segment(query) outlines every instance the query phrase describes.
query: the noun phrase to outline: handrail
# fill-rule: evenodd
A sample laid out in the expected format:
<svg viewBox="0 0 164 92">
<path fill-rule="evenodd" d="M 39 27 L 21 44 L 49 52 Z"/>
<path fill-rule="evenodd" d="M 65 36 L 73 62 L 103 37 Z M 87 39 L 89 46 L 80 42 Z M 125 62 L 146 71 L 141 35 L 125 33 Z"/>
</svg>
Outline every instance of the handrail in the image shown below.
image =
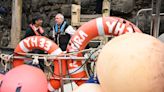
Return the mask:
<svg viewBox="0 0 164 92">
<path fill-rule="evenodd" d="M 141 9 L 137 12 L 136 19 L 136 24 L 137 28 L 139 24 L 139 20 L 138 17 L 139 19 L 139 15 L 141 12 L 148 11 L 152 11 L 152 8 L 144 8 L 146 9 Z M 160 16 L 164 16 L 164 13 L 160 13 Z M 154 15 L 156 14 L 151 14 Z"/>
</svg>

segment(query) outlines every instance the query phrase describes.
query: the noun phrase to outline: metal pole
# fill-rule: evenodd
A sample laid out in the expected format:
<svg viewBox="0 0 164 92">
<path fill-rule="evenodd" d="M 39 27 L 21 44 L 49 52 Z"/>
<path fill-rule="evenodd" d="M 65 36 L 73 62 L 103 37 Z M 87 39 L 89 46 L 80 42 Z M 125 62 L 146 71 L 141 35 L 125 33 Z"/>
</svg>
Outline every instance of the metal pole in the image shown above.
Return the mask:
<svg viewBox="0 0 164 92">
<path fill-rule="evenodd" d="M 61 78 L 64 80 L 89 80 L 89 78 Z M 55 78 L 53 79 L 60 80 L 60 78 L 59 78 Z"/>
<path fill-rule="evenodd" d="M 58 60 L 59 64 L 60 79 L 61 88 L 61 92 L 65 92 L 64 91 L 63 83 L 64 85 L 63 80 L 62 76 L 63 78 L 62 67 L 62 60 Z"/>
<path fill-rule="evenodd" d="M 153 31 L 154 27 L 153 23 L 154 25 L 154 16 L 156 15 L 151 15 L 152 16 L 151 19 L 151 24 L 150 35 L 154 36 L 153 35 Z M 152 14 L 153 14 L 154 8 L 153 10 L 154 6 L 154 0 L 152 0 Z"/>
<path fill-rule="evenodd" d="M 60 59 L 65 60 L 71 60 L 69 59 L 78 60 L 84 60 L 89 58 L 83 57 L 47 57 L 47 59 L 57 59 L 62 60 Z M 30 59 L 28 60 L 34 59 L 34 57 L 30 57 L 20 56 L 14 56 L 10 58 L 13 59 Z M 38 57 L 38 59 L 46 59 L 43 57 Z M 7 57 L 11 56 L 10 55 L 6 55 L 6 58 Z M 3 55 L 4 55 L 6 54 L 0 54 L 0 56 Z"/>
<path fill-rule="evenodd" d="M 155 37 L 157 38 L 159 34 L 160 18 L 160 12 L 161 4 L 161 0 L 156 0 L 156 2 L 153 1 L 155 0 L 152 0 L 152 15 L 151 28 L 151 32 L 150 30 L 151 33 L 150 34 Z M 154 3 L 155 3 L 155 4 L 154 5 Z M 154 14 L 155 14 L 155 15 L 154 16 Z"/>
</svg>

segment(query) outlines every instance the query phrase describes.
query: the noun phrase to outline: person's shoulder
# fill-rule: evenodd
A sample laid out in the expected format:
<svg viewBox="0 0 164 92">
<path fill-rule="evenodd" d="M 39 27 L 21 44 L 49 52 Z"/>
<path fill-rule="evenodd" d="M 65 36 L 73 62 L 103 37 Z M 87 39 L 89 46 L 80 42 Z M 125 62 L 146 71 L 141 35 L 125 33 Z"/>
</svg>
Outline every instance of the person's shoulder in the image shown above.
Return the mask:
<svg viewBox="0 0 164 92">
<path fill-rule="evenodd" d="M 32 31 L 32 29 L 29 25 L 26 30 L 27 31 Z"/>
<path fill-rule="evenodd" d="M 64 22 L 66 22 L 65 26 L 68 27 L 70 24 L 66 21 Z"/>
</svg>

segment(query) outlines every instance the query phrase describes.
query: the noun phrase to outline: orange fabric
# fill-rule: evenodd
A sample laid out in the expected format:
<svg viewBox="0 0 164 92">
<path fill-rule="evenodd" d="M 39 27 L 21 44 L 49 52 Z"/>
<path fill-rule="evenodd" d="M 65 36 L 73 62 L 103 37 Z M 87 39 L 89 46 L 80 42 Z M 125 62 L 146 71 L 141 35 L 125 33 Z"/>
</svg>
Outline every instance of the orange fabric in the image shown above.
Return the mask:
<svg viewBox="0 0 164 92">
<path fill-rule="evenodd" d="M 49 81 L 51 85 L 54 89 L 56 89 L 60 88 L 61 84 L 60 86 L 60 81 L 59 80 L 51 79 Z"/>
</svg>

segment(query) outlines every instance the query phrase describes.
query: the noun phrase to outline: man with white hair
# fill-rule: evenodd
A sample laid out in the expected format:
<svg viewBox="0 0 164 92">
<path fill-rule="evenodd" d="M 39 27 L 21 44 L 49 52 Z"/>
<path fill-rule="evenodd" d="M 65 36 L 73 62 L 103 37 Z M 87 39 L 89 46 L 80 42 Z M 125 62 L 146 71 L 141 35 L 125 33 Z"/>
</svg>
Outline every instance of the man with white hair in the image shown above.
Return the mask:
<svg viewBox="0 0 164 92">
<path fill-rule="evenodd" d="M 75 32 L 75 30 L 71 27 L 73 26 L 68 25 L 68 23 L 64 20 L 64 16 L 62 14 L 58 13 L 55 17 L 55 25 L 53 26 L 53 30 L 51 30 L 50 35 L 51 39 L 52 37 L 53 39 L 54 40 L 56 44 L 58 44 L 59 47 L 64 51 L 65 51 L 68 43 L 71 37 Z"/>
</svg>

